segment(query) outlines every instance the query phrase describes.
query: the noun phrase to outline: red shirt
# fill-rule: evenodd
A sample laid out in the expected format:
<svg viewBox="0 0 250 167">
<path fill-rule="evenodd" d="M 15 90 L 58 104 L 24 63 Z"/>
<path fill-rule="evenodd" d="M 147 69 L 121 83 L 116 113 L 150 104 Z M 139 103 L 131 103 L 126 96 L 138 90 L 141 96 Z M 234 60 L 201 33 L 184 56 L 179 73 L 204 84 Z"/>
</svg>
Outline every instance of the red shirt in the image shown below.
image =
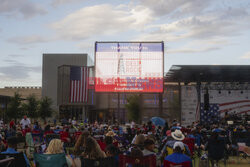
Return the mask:
<svg viewBox="0 0 250 167">
<path fill-rule="evenodd" d="M 12 120 L 9 124 L 9 127 L 12 128 L 15 124 L 14 120 L 13 122 Z"/>
</svg>

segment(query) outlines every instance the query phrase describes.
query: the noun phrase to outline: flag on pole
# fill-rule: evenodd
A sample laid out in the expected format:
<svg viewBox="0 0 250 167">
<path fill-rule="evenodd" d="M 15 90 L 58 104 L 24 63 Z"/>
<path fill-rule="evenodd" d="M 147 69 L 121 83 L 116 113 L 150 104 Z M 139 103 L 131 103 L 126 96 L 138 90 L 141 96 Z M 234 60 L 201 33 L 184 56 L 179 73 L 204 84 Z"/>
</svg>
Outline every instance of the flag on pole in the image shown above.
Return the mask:
<svg viewBox="0 0 250 167">
<path fill-rule="evenodd" d="M 87 67 L 77 67 L 73 66 L 75 67 L 70 67 L 70 91 L 69 102 L 72 103 L 80 103 L 87 102 L 88 100 L 88 84 L 89 72 L 89 68 Z"/>
<path fill-rule="evenodd" d="M 197 122 L 200 118 L 200 102 L 198 100 L 196 107 L 195 119 Z"/>
</svg>

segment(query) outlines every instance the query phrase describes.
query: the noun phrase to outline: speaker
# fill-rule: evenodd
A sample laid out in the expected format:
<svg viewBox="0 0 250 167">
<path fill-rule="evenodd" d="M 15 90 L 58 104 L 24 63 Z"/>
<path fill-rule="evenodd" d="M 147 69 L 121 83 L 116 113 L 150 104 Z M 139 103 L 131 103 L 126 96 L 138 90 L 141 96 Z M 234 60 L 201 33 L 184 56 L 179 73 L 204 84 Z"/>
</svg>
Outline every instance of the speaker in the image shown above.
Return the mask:
<svg viewBox="0 0 250 167">
<path fill-rule="evenodd" d="M 204 95 L 204 110 L 208 111 L 209 109 L 209 94 L 207 90 L 206 93 Z"/>
</svg>

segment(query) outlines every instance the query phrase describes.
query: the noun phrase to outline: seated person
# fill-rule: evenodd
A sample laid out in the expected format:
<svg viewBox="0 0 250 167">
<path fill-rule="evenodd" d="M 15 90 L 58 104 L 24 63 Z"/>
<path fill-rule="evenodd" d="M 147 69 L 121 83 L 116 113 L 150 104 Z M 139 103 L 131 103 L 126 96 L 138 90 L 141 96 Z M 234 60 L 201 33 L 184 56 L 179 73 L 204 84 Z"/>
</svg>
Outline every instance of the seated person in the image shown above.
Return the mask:
<svg viewBox="0 0 250 167">
<path fill-rule="evenodd" d="M 155 155 L 154 148 L 155 150 L 155 144 L 153 140 L 151 139 L 146 139 L 144 142 L 144 150 L 142 152 L 144 156 L 151 155 Z"/>
<path fill-rule="evenodd" d="M 69 133 L 69 129 L 67 128 L 65 128 L 64 131 L 61 131 L 59 132 L 61 140 L 66 143 L 70 143 L 71 141 Z"/>
<path fill-rule="evenodd" d="M 0 153 L 2 154 L 6 154 L 4 153 L 8 154 L 11 154 L 20 153 L 16 151 L 17 145 L 17 138 L 15 137 L 9 137 L 7 140 L 8 146 L 7 150 L 3 152 Z M 25 154 L 24 153 L 24 157 L 26 162 L 26 166 L 29 167 L 30 167 L 29 161 L 28 160 Z"/>
<path fill-rule="evenodd" d="M 173 147 L 174 151 L 174 153 L 165 157 L 164 162 L 164 167 L 169 167 L 175 165 L 181 165 L 183 167 L 192 167 L 192 162 L 191 158 L 186 155 L 183 153 L 184 149 L 184 145 L 183 143 L 178 141 L 179 142 L 175 142 Z"/>
<path fill-rule="evenodd" d="M 77 155 L 81 155 L 84 151 L 86 147 L 86 141 L 87 139 L 90 135 L 89 131 L 85 130 L 83 132 L 78 138 L 74 147 L 74 154 Z"/>
<path fill-rule="evenodd" d="M 118 148 L 112 144 L 111 144 L 107 146 L 106 149 L 106 156 L 109 157 L 114 157 L 115 158 L 115 162 L 116 166 L 119 166 L 119 154 L 120 152 Z"/>
<path fill-rule="evenodd" d="M 41 128 L 37 120 L 34 124 L 33 129 L 33 131 L 37 131 L 40 132 L 41 130 Z"/>
<path fill-rule="evenodd" d="M 184 134 L 179 130 L 177 128 L 176 130 L 171 132 L 171 136 L 168 137 L 165 144 L 164 145 L 161 151 L 161 157 L 163 158 L 173 153 L 173 147 L 175 143 L 179 141 L 180 142 L 184 140 L 185 138 Z M 191 154 L 189 149 L 187 145 L 185 143 L 184 145 L 184 153 L 188 156 L 192 155 Z"/>
<path fill-rule="evenodd" d="M 135 139 L 134 144 L 132 141 L 132 146 L 130 149 L 129 147 L 129 152 L 131 152 L 131 149 L 134 147 L 137 147 L 141 149 L 141 152 L 144 148 L 144 146 L 145 136 L 142 134 L 140 134 L 136 136 Z"/>
<path fill-rule="evenodd" d="M 83 154 L 84 158 L 92 159 L 105 158 L 106 156 L 105 152 L 102 151 L 99 145 L 96 140 L 92 137 L 88 137 L 86 140 L 86 145 L 85 152 Z"/>
<path fill-rule="evenodd" d="M 22 135 L 25 136 L 27 134 L 25 133 L 31 132 L 31 130 L 29 126 L 27 125 L 25 125 L 25 127 L 22 131 Z"/>
<path fill-rule="evenodd" d="M 61 140 L 59 139 L 52 139 L 49 144 L 49 145 L 46 150 L 46 153 L 44 154 L 57 154 L 64 153 L 63 146 L 63 144 Z M 68 165 L 68 167 L 74 167 L 75 165 L 73 161 L 70 156 L 66 156 L 66 160 Z"/>
</svg>

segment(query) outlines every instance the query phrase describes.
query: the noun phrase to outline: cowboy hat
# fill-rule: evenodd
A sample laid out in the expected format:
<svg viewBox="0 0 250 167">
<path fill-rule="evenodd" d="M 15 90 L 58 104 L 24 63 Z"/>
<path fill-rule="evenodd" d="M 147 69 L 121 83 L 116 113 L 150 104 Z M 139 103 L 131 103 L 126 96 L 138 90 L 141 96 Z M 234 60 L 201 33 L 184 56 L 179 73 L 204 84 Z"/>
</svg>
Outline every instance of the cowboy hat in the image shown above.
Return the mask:
<svg viewBox="0 0 250 167">
<path fill-rule="evenodd" d="M 106 136 L 112 136 L 110 137 L 116 136 L 116 133 L 112 132 L 114 131 L 110 131 L 106 133 Z"/>
<path fill-rule="evenodd" d="M 176 140 L 182 141 L 185 137 L 180 130 L 176 129 L 175 131 L 171 133 L 171 136 Z"/>
</svg>

